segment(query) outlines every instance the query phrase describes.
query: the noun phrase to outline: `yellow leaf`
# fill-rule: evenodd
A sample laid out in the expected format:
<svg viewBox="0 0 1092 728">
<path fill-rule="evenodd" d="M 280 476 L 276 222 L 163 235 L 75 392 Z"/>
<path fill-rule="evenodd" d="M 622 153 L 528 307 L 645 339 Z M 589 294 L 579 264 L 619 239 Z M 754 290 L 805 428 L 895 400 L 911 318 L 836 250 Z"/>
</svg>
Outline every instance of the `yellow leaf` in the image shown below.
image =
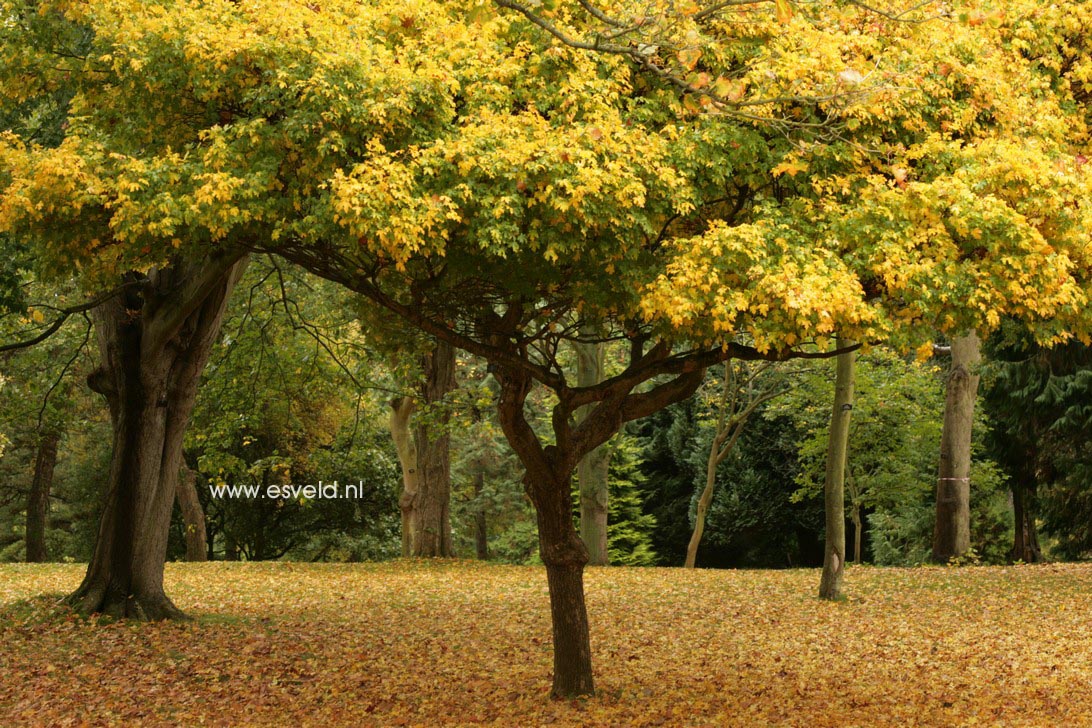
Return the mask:
<svg viewBox="0 0 1092 728">
<path fill-rule="evenodd" d="M 779 23 L 786 23 L 790 21 L 794 14 L 791 4 L 788 0 L 775 0 L 776 14 L 776 18 Z"/>
</svg>

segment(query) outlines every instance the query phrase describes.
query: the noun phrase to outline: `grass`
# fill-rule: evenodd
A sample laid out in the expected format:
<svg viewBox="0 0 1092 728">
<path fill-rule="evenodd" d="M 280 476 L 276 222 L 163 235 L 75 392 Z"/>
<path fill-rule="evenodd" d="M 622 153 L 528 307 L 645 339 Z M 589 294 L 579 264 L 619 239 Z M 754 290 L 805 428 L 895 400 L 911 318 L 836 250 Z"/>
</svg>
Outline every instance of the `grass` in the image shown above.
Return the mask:
<svg viewBox="0 0 1092 728">
<path fill-rule="evenodd" d="M 190 623 L 133 624 L 80 619 L 56 604 L 58 596 L 77 587 L 84 568 L 78 565 L 0 565 L 0 725 L 452 725 L 882 726 L 929 725 L 1092 725 L 1092 565 L 897 569 L 849 568 L 844 603 L 817 600 L 818 571 L 731 571 L 618 568 L 589 569 L 586 580 L 598 694 L 583 701 L 549 701 L 551 654 L 546 580 L 542 569 L 461 562 L 406 561 L 371 565 L 260 563 L 170 564 L 167 569 L 167 592 L 197 620 Z"/>
</svg>

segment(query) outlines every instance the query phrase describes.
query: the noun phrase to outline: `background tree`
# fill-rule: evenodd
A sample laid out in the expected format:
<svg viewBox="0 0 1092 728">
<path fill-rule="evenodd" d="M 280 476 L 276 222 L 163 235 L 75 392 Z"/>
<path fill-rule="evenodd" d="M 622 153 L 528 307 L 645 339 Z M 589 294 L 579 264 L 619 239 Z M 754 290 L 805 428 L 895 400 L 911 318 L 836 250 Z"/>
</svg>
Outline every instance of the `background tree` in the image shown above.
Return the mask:
<svg viewBox="0 0 1092 728">
<path fill-rule="evenodd" d="M 845 517 L 844 496 L 845 470 L 849 447 L 849 432 L 854 400 L 856 350 L 851 350 L 837 357 L 833 410 L 830 423 L 824 484 L 825 538 L 825 555 L 819 590 L 820 599 L 835 600 L 842 598 L 841 587 L 846 559 L 845 552 Z M 838 349 L 848 348 L 853 343 L 838 338 Z"/>
<path fill-rule="evenodd" d="M 970 487 L 972 426 L 974 421 L 974 410 L 980 376 L 978 370 L 981 360 L 980 343 L 976 334 L 972 332 L 953 339 L 950 347 L 951 367 L 946 384 L 946 393 L 937 485 L 936 508 L 936 521 L 932 556 L 935 561 L 946 564 L 950 559 L 961 557 L 970 547 Z"/>
</svg>

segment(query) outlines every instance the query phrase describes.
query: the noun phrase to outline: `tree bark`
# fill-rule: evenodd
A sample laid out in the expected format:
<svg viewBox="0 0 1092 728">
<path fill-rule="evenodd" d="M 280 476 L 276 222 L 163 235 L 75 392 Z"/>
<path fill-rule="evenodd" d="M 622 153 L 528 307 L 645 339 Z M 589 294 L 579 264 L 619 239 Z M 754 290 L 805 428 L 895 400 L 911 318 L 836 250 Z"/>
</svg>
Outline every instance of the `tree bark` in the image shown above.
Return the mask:
<svg viewBox="0 0 1092 728">
<path fill-rule="evenodd" d="M 842 584 L 845 562 L 845 514 L 844 497 L 845 473 L 848 445 L 849 428 L 854 399 L 856 350 L 837 356 L 834 406 L 830 426 L 824 487 L 825 503 L 825 554 L 819 593 L 820 599 L 835 600 L 842 598 Z M 850 347 L 853 343 L 839 339 L 837 343 L 838 348 Z"/>
<path fill-rule="evenodd" d="M 540 554 L 546 570 L 551 603 L 552 631 L 554 651 L 554 674 L 552 694 L 560 698 L 591 694 L 595 691 L 591 662 L 590 633 L 583 587 L 583 570 L 588 560 L 587 549 L 573 525 L 572 513 L 571 478 L 556 472 L 528 472 L 525 481 L 526 490 L 535 507 L 539 532 Z"/>
<path fill-rule="evenodd" d="M 101 612 L 112 616 L 152 620 L 186 617 L 163 592 L 163 570 L 171 517 L 182 460 L 182 440 L 196 397 L 198 381 L 218 333 L 229 295 L 245 265 L 238 257 L 224 256 L 208 262 L 176 265 L 152 271 L 143 282 L 94 310 L 102 364 L 88 379 L 91 388 L 105 395 L 109 405 L 114 438 L 106 501 L 94 553 L 82 584 L 68 599 L 80 613 Z"/>
<path fill-rule="evenodd" d="M 477 471 L 474 475 L 474 499 L 477 503 L 474 513 L 474 551 L 479 561 L 489 561 L 489 531 L 485 515 L 485 505 L 482 501 L 482 494 L 485 489 L 485 467 L 483 463 L 478 463 Z"/>
<path fill-rule="evenodd" d="M 414 532 L 416 520 L 415 515 L 419 489 L 419 476 L 417 466 L 417 450 L 410 426 L 410 419 L 415 407 L 413 398 L 404 396 L 390 400 L 391 411 L 389 426 L 401 467 L 403 482 L 403 490 L 399 500 L 401 515 L 402 557 L 411 557 L 414 552 Z"/>
<path fill-rule="evenodd" d="M 589 554 L 589 564 L 595 566 L 609 565 L 608 540 L 609 480 L 610 450 L 605 444 L 590 452 L 581 459 L 577 467 L 577 480 L 580 491 L 580 534 Z M 575 343 L 574 348 L 577 355 L 577 384 L 582 387 L 593 386 L 603 381 L 605 345 L 601 343 Z M 581 417 L 585 416 L 590 407 L 586 407 Z"/>
<path fill-rule="evenodd" d="M 424 360 L 425 381 L 422 390 L 422 399 L 428 410 L 428 417 L 419 419 L 416 432 L 418 471 L 420 475 L 415 519 L 413 555 L 419 557 L 454 557 L 454 550 L 450 522 L 450 496 L 451 486 L 449 414 L 443 401 L 445 396 L 455 388 L 455 350 L 449 343 L 440 341 Z"/>
<path fill-rule="evenodd" d="M 178 482 L 176 497 L 182 516 L 186 549 L 186 562 L 202 562 L 207 561 L 208 551 L 205 515 L 199 499 L 196 483 L 197 475 L 195 471 L 183 464 L 181 477 Z"/>
<path fill-rule="evenodd" d="M 36 456 L 34 472 L 27 504 L 26 523 L 26 561 L 34 563 L 45 562 L 48 558 L 45 538 L 47 529 L 50 494 L 55 470 L 60 433 L 55 431 L 48 431 L 40 435 Z"/>
<path fill-rule="evenodd" d="M 719 448 L 719 443 L 715 437 L 707 462 L 706 481 L 697 505 L 694 528 L 688 547 L 684 568 L 695 568 L 697 551 L 703 535 L 707 512 L 712 503 L 714 492 L 717 466 L 718 462 L 717 455 Z"/>
<path fill-rule="evenodd" d="M 979 338 L 972 332 L 965 336 L 954 339 L 951 346 L 951 370 L 948 378 L 941 443 L 936 502 L 936 515 L 932 556 L 934 561 L 944 563 L 965 553 L 970 547 L 970 487 L 971 441 L 975 402 L 979 381 L 976 369 L 981 360 Z"/>
<path fill-rule="evenodd" d="M 1033 473 L 1030 478 L 1024 482 L 1014 483 L 1012 489 L 1014 513 L 1014 543 L 1010 556 L 1011 561 L 1021 561 L 1025 563 L 1040 563 L 1043 559 L 1041 549 L 1038 538 L 1033 505 L 1036 491 L 1036 483 Z"/>
</svg>

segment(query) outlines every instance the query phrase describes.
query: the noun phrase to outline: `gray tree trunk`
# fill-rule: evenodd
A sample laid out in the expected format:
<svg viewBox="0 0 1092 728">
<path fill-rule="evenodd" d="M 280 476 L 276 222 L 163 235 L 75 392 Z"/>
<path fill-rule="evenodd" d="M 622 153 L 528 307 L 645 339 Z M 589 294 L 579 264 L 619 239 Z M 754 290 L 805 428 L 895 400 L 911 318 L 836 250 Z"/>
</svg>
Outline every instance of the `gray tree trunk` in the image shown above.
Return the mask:
<svg viewBox="0 0 1092 728">
<path fill-rule="evenodd" d="M 205 515 L 199 499 L 196 484 L 197 473 L 183 463 L 182 476 L 178 482 L 176 497 L 182 515 L 186 548 L 186 562 L 207 562 L 208 554 L 207 537 Z"/>
<path fill-rule="evenodd" d="M 415 516 L 413 555 L 419 557 L 451 557 L 455 556 L 450 523 L 450 498 L 451 484 L 449 419 L 450 415 L 443 401 L 445 396 L 455 389 L 455 350 L 448 342 L 437 342 L 435 348 L 424 359 L 425 380 L 422 391 L 422 400 L 428 411 L 428 416 L 419 418 L 416 433 L 419 487 Z"/>
<path fill-rule="evenodd" d="M 389 427 L 402 470 L 403 488 L 399 501 L 401 516 L 402 556 L 409 557 L 414 554 L 414 532 L 416 520 L 415 515 L 419 489 L 419 476 L 417 466 L 417 450 L 410 426 L 410 419 L 415 408 L 414 398 L 404 396 L 390 400 L 391 411 Z"/>
<path fill-rule="evenodd" d="M 824 487 L 825 503 L 825 556 L 819 592 L 820 599 L 839 600 L 842 595 L 842 582 L 846 557 L 845 540 L 845 517 L 844 494 L 849 428 L 854 399 L 856 350 L 837 356 L 834 406 L 830 426 Z M 837 344 L 838 349 L 851 346 L 853 342 L 838 339 Z"/>
<path fill-rule="evenodd" d="M 228 297 L 245 265 L 237 258 L 224 257 L 208 263 L 180 264 L 155 271 L 121 295 L 94 310 L 102 363 L 88 379 L 89 386 L 106 397 L 110 411 L 114 440 L 105 507 L 93 555 L 81 586 L 67 599 L 81 613 L 102 612 L 112 616 L 152 620 L 186 617 L 163 592 L 163 571 L 171 516 L 182 459 L 183 436 L 195 401 L 199 378 L 219 331 Z"/>
<path fill-rule="evenodd" d="M 951 346 L 951 369 L 948 377 L 938 474 L 936 513 L 932 559 L 941 563 L 962 555 L 970 548 L 970 487 L 971 441 L 975 402 L 979 381 L 977 367 L 981 360 L 979 338 L 972 332 L 965 336 L 954 339 Z"/>
<path fill-rule="evenodd" d="M 580 535 L 588 551 L 588 564 L 596 567 L 609 564 L 608 541 L 609 479 L 610 453 L 608 445 L 602 445 L 583 457 L 577 467 L 577 480 L 580 492 Z M 577 385 L 583 387 L 599 384 L 604 378 L 604 365 L 605 345 L 601 343 L 590 344 L 578 343 L 574 345 L 577 356 Z M 581 418 L 587 413 L 581 412 Z"/>
<path fill-rule="evenodd" d="M 48 522 L 49 501 L 55 469 L 60 432 L 50 431 L 40 435 L 36 456 L 34 472 L 27 504 L 26 523 L 26 561 L 34 563 L 45 562 L 48 558 L 45 538 Z"/>
</svg>

